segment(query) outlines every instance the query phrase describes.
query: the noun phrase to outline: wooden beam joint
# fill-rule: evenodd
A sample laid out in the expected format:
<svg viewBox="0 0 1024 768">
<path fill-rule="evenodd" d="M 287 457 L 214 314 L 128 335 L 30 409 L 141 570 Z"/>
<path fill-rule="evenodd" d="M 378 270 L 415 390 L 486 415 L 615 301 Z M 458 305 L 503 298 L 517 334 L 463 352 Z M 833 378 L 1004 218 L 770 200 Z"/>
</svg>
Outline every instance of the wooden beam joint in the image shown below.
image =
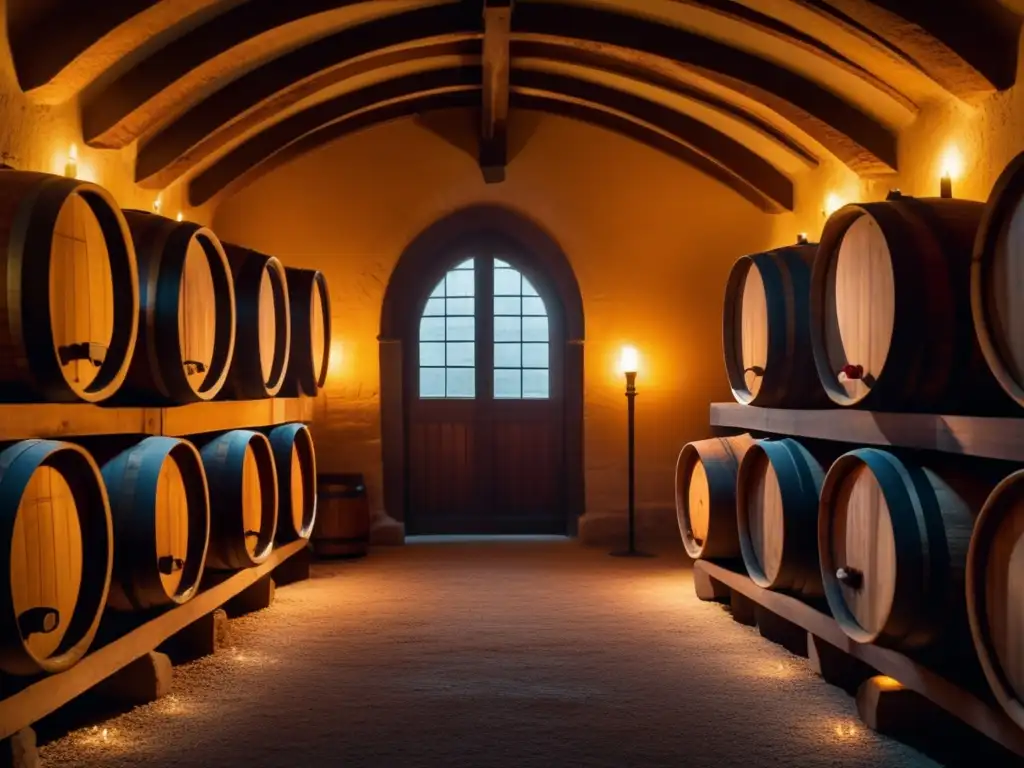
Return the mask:
<svg viewBox="0 0 1024 768">
<path fill-rule="evenodd" d="M 497 183 L 504 180 L 507 160 L 507 121 L 509 106 L 510 80 L 510 46 L 511 22 L 514 0 L 484 0 L 483 14 L 484 28 L 482 67 L 482 98 L 480 156 L 479 161 L 486 183 Z"/>
</svg>

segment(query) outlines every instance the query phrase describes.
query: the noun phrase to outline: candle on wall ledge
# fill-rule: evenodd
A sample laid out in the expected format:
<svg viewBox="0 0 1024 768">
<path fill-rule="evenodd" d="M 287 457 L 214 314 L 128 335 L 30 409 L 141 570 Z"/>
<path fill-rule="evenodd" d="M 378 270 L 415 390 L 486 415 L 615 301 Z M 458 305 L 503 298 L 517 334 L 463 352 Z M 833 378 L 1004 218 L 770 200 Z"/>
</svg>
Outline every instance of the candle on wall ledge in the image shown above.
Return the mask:
<svg viewBox="0 0 1024 768">
<path fill-rule="evenodd" d="M 68 153 L 67 159 L 64 170 L 64 175 L 69 178 L 77 178 L 78 168 L 78 152 L 76 144 L 71 144 Z"/>
<path fill-rule="evenodd" d="M 153 209 L 155 213 L 159 214 L 161 209 L 162 203 L 161 196 L 158 195 L 153 203 Z"/>
<path fill-rule="evenodd" d="M 954 180 L 961 176 L 963 163 L 962 157 L 959 151 L 956 147 L 949 147 L 943 155 L 941 165 L 940 188 L 940 197 L 948 199 L 953 197 L 952 185 Z"/>
</svg>

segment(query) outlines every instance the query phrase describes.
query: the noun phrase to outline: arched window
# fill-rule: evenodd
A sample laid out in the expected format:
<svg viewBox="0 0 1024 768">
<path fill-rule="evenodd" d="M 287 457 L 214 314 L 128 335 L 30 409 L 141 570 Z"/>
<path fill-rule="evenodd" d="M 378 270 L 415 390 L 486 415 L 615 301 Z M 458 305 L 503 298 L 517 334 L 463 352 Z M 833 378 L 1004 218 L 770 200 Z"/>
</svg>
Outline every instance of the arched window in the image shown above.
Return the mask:
<svg viewBox="0 0 1024 768">
<path fill-rule="evenodd" d="M 429 295 L 419 326 L 419 395 L 421 399 L 470 399 L 488 395 L 496 400 L 548 399 L 550 395 L 550 334 L 548 313 L 543 300 L 529 280 L 508 262 L 496 259 L 467 259 L 450 270 Z M 492 312 L 489 323 L 478 323 L 476 297 L 478 287 L 492 294 Z M 488 391 L 484 394 L 477 385 L 477 363 L 487 364 L 492 362 L 492 376 L 481 385 Z M 478 344 L 493 345 L 482 354 Z M 477 274 L 477 270 L 489 270 L 491 274 Z"/>
</svg>

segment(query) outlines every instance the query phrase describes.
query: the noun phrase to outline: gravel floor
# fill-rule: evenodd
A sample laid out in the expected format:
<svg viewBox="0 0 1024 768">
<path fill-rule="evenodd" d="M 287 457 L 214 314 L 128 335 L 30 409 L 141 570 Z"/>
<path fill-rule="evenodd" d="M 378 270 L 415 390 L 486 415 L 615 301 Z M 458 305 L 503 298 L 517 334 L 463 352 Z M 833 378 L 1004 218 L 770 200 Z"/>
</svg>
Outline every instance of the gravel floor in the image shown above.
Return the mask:
<svg viewBox="0 0 1024 768">
<path fill-rule="evenodd" d="M 857 719 L 852 698 L 813 675 L 805 662 L 733 621 L 722 607 L 695 600 L 690 573 L 676 559 L 624 560 L 563 542 L 429 543 L 377 551 L 365 560 L 315 566 L 312 580 L 280 589 L 273 608 L 232 622 L 232 648 L 176 670 L 174 695 L 96 726 L 73 732 L 41 749 L 45 768 L 156 766 L 172 768 L 314 768 L 318 766 L 446 766 L 499 767 L 750 766 L 895 768 L 938 765 L 910 748 L 865 730 Z"/>
</svg>

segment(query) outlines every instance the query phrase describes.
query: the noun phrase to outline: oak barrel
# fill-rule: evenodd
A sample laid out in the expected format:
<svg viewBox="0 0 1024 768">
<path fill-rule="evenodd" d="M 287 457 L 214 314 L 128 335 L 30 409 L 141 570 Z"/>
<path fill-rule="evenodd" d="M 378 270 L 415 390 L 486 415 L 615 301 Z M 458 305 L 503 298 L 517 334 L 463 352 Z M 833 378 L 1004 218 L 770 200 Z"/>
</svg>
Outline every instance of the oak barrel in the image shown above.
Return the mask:
<svg viewBox="0 0 1024 768">
<path fill-rule="evenodd" d="M 234 353 L 236 326 L 234 285 L 227 259 L 218 238 L 211 230 L 190 222 L 179 222 L 147 212 L 126 211 L 125 216 L 131 232 L 138 260 L 140 295 L 137 348 L 119 399 L 144 404 L 179 404 L 210 400 L 218 394 L 225 383 Z"/>
<path fill-rule="evenodd" d="M 8 567 L 0 593 L 0 672 L 17 676 L 61 672 L 71 667 L 86 653 L 94 639 L 109 591 L 113 553 L 113 538 L 110 508 L 98 465 L 80 446 L 48 440 L 28 440 L 13 444 L 0 453 L 0 546 L 6 555 L 0 559 Z"/>
<path fill-rule="evenodd" d="M 740 462 L 754 440 L 748 433 L 738 436 L 708 439 L 689 443 L 680 451 L 675 471 L 675 498 L 678 524 L 684 547 L 693 559 L 737 559 L 741 556 L 737 530 L 736 499 L 736 480 Z"/>
<path fill-rule="evenodd" d="M 991 194 L 976 239 L 971 274 L 971 305 L 975 331 L 982 351 L 991 371 L 1005 392 L 1020 405 L 1024 405 L 1024 275 L 1024 153 L 1011 162 L 997 181 Z"/>
<path fill-rule="evenodd" d="M 919 199 L 893 195 L 889 201 L 846 206 L 828 218 L 813 265 L 810 307 L 812 348 L 819 377 L 829 397 L 840 406 L 856 406 L 875 410 L 1001 412 L 1011 405 L 986 366 L 972 328 L 970 304 L 970 268 L 974 239 L 985 207 L 980 203 L 949 199 Z"/>
<path fill-rule="evenodd" d="M 740 464 L 737 479 L 737 520 L 740 548 L 747 571 L 753 581 L 761 587 L 813 596 L 823 594 L 816 536 L 819 496 L 825 473 L 817 458 L 796 440 L 785 438 L 776 440 L 758 440 L 747 451 Z"/>
<path fill-rule="evenodd" d="M 371 522 L 370 507 L 363 475 L 356 473 L 326 473 L 317 476 L 319 510 L 311 541 L 314 551 L 319 557 L 357 557 L 365 555 L 368 550 Z"/>
<path fill-rule="evenodd" d="M 292 397 L 301 395 L 314 396 L 325 384 L 329 365 L 331 330 L 331 307 L 327 283 L 323 274 L 319 271 L 293 268 L 285 268 L 291 315 L 291 346 L 287 374 L 280 394 Z"/>
<path fill-rule="evenodd" d="M 268 436 L 274 457 L 279 489 L 279 498 L 277 536 L 278 540 L 285 542 L 309 538 L 316 518 L 318 501 L 316 479 L 316 461 L 313 441 L 309 429 L 302 423 L 289 423 L 270 429 Z"/>
<path fill-rule="evenodd" d="M 824 589 L 832 614 L 843 631 L 856 642 L 875 643 L 903 650 L 915 650 L 951 641 L 965 632 L 965 569 L 973 519 L 969 503 L 933 470 L 879 449 L 861 448 L 842 455 L 830 468 L 822 485 L 818 524 L 818 543 Z"/>
<path fill-rule="evenodd" d="M 1009 716 L 1024 729 L 1024 470 L 1011 474 L 994 489 L 977 519 L 968 554 L 966 594 L 971 631 L 979 660 L 994 694 Z"/>
<path fill-rule="evenodd" d="M 237 399 L 259 399 L 276 396 L 283 387 L 289 363 L 291 339 L 291 316 L 286 274 L 283 266 L 277 258 L 235 245 L 224 243 L 224 247 L 231 269 L 235 288 L 237 327 L 235 351 L 222 397 Z"/>
<path fill-rule="evenodd" d="M 736 402 L 765 407 L 819 407 L 831 404 L 818 379 L 811 349 L 808 306 L 812 265 L 817 245 L 798 245 L 741 257 L 733 266 L 726 288 L 723 322 L 723 335 L 726 369 Z"/>
<path fill-rule="evenodd" d="M 185 603 L 196 594 L 204 569 L 210 526 L 209 494 L 200 454 L 192 444 L 184 440 L 167 437 L 148 437 L 106 462 L 101 471 L 110 501 L 115 541 L 113 578 L 108 603 L 114 609 L 124 611 L 142 611 Z"/>
<path fill-rule="evenodd" d="M 257 565 L 265 560 L 271 553 L 278 523 L 278 480 L 270 442 L 263 434 L 248 430 L 235 430 L 216 436 L 201 446 L 200 452 L 208 483 L 210 499 L 210 537 L 206 564 L 207 568 L 218 570 L 237 570 Z"/>
<path fill-rule="evenodd" d="M 3 170 L 0 174 L 0 360 L 0 399 L 5 401 L 100 402 L 112 396 L 124 381 L 135 346 L 139 295 L 135 253 L 125 219 L 112 196 L 98 185 L 43 173 Z"/>
</svg>

